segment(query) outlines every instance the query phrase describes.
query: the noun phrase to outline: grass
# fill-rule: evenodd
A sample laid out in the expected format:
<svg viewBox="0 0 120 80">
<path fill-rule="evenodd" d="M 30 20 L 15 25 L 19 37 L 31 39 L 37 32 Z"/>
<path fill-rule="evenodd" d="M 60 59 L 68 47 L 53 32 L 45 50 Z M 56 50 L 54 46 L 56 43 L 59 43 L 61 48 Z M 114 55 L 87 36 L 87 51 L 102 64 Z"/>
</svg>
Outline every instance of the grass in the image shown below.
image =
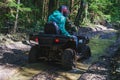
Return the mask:
<svg viewBox="0 0 120 80">
<path fill-rule="evenodd" d="M 89 45 L 91 49 L 92 55 L 92 56 L 91 60 L 92 58 L 91 63 L 97 61 L 99 57 L 107 53 L 106 52 L 106 51 L 110 45 L 112 45 L 115 41 L 116 37 L 114 37 L 110 39 L 101 39 L 97 36 L 93 38 L 90 40 L 90 41 Z"/>
</svg>

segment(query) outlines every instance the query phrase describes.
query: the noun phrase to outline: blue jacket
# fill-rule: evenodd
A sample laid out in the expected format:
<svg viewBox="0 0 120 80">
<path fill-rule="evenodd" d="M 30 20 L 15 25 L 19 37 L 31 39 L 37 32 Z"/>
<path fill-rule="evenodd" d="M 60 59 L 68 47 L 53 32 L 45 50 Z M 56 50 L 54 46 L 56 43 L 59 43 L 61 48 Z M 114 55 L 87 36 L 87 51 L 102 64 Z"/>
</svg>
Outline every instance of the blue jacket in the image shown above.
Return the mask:
<svg viewBox="0 0 120 80">
<path fill-rule="evenodd" d="M 48 18 L 48 22 L 50 22 L 51 21 L 56 23 L 61 31 L 62 35 L 69 36 L 71 35 L 66 31 L 65 27 L 66 17 L 64 17 L 62 13 L 59 11 L 57 10 L 52 13 L 54 14 L 51 14 Z"/>
</svg>

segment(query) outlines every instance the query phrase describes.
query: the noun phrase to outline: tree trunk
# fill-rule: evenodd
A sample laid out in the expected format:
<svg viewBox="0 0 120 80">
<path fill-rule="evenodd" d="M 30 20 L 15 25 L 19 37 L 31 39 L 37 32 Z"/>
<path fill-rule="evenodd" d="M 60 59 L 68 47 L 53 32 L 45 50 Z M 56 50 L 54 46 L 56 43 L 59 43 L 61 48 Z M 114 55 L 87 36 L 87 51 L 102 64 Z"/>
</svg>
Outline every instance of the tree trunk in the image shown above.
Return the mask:
<svg viewBox="0 0 120 80">
<path fill-rule="evenodd" d="M 58 8 L 59 2 L 59 0 L 49 0 L 49 7 L 48 14 L 50 15 L 54 10 Z"/>
<path fill-rule="evenodd" d="M 88 19 L 88 3 L 86 2 L 85 4 L 83 17 L 84 18 L 83 21 L 84 23 L 88 23 L 89 22 Z"/>
<path fill-rule="evenodd" d="M 44 0 L 43 13 L 44 18 L 42 19 L 46 21 L 48 13 L 48 5 L 49 1 L 48 0 Z"/>
<path fill-rule="evenodd" d="M 74 0 L 70 0 L 70 12 L 72 12 L 72 9 L 74 4 Z"/>
<path fill-rule="evenodd" d="M 80 6 L 78 10 L 77 16 L 76 16 L 74 24 L 77 26 L 79 26 L 79 24 L 81 24 L 83 20 L 83 15 L 82 15 L 84 11 L 84 0 L 81 0 L 80 3 L 80 5 L 78 6 Z"/>
<path fill-rule="evenodd" d="M 16 18 L 14 25 L 13 33 L 16 33 L 17 26 L 18 20 L 19 14 L 18 16 L 19 12 L 19 11 L 18 7 L 19 8 L 20 0 L 17 1 L 18 6 L 17 9 Z"/>
<path fill-rule="evenodd" d="M 85 19 L 87 19 L 88 11 L 88 3 L 86 3 L 85 6 Z"/>
</svg>

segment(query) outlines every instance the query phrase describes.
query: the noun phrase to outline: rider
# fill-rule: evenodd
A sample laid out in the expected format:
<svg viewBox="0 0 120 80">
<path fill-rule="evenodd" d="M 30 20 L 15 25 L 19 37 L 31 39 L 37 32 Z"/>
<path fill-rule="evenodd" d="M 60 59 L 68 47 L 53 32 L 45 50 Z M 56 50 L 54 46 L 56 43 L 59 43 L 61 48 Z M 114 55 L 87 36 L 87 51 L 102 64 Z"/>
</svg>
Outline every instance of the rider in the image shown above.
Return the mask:
<svg viewBox="0 0 120 80">
<path fill-rule="evenodd" d="M 82 55 L 80 53 L 82 53 L 82 52 L 84 53 L 85 49 L 82 50 L 77 48 L 81 48 L 79 47 L 79 42 L 78 42 L 78 39 L 77 36 L 74 36 L 74 35 L 70 35 L 68 31 L 65 29 L 65 23 L 66 23 L 67 18 L 70 12 L 69 11 L 68 7 L 64 5 L 60 6 L 57 10 L 54 11 L 48 18 L 48 22 L 53 22 L 54 24 L 57 25 L 58 28 L 59 28 L 60 31 L 60 30 L 62 35 L 69 36 L 69 37 L 73 37 L 75 42 L 76 42 L 76 48 L 78 50 L 78 56 L 76 56 L 79 59 L 80 57 L 79 55 Z M 81 50 L 81 52 L 79 50 Z M 83 47 L 84 48 L 84 47 Z M 80 53 L 79 52 L 80 52 Z"/>
<path fill-rule="evenodd" d="M 48 22 L 55 22 L 59 28 L 61 32 L 61 34 L 66 36 L 73 37 L 76 42 L 77 45 L 78 43 L 77 37 L 69 34 L 69 33 L 65 28 L 65 26 L 66 20 L 70 12 L 69 11 L 68 7 L 64 5 L 60 6 L 57 11 L 56 9 L 48 18 Z"/>
<path fill-rule="evenodd" d="M 62 35 L 68 36 L 72 36 L 66 31 L 65 27 L 66 19 L 69 14 L 69 10 L 67 6 L 63 5 L 59 7 L 59 9 L 54 11 L 48 18 L 48 22 L 53 21 L 51 22 L 55 22 L 58 26 L 60 30 Z"/>
</svg>

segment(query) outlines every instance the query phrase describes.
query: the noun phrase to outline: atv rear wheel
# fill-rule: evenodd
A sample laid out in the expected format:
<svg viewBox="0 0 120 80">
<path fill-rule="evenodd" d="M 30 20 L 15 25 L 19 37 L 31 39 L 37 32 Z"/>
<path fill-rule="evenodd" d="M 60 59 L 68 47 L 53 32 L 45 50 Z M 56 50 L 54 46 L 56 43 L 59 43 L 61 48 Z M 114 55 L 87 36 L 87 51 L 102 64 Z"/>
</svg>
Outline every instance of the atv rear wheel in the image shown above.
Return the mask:
<svg viewBox="0 0 120 80">
<path fill-rule="evenodd" d="M 75 54 L 73 50 L 69 48 L 67 49 L 65 49 L 62 55 L 62 65 L 64 68 L 69 70 L 70 69 L 71 69 L 75 67 Z"/>
<path fill-rule="evenodd" d="M 38 55 L 39 49 L 37 45 L 36 45 L 32 47 L 29 53 L 28 60 L 29 63 L 34 63 L 38 61 Z"/>
</svg>

